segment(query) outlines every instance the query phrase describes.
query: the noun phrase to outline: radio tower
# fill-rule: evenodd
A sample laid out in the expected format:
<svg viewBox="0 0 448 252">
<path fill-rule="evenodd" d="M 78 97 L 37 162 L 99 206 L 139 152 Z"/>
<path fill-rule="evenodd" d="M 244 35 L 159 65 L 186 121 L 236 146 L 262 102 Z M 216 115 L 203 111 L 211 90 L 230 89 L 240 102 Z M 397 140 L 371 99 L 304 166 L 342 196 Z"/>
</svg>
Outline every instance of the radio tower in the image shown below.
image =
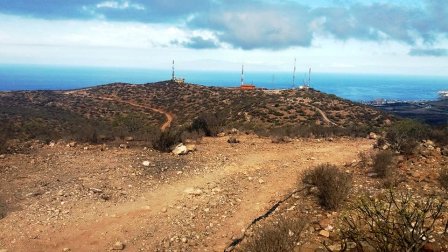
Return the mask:
<svg viewBox="0 0 448 252">
<path fill-rule="evenodd" d="M 174 59 L 172 62 L 172 81 L 176 80 L 175 79 L 175 72 L 174 63 Z"/>
<path fill-rule="evenodd" d="M 310 78 L 311 72 L 311 68 L 309 68 L 309 72 L 308 81 L 308 85 L 306 86 L 310 87 Z"/>
<path fill-rule="evenodd" d="M 294 89 L 295 87 L 295 80 L 296 66 L 296 57 L 294 60 L 294 67 L 293 74 L 293 78 L 292 83 L 293 81 L 292 85 Z"/>
</svg>

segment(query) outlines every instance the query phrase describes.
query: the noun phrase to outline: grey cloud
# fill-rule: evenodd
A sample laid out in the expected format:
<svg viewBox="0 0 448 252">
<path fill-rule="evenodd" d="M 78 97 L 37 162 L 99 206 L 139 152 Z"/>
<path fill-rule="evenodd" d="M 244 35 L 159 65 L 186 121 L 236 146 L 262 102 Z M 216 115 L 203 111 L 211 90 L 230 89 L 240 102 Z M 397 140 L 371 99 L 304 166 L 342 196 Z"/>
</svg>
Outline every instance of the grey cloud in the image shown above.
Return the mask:
<svg viewBox="0 0 448 252">
<path fill-rule="evenodd" d="M 438 48 L 426 49 L 422 49 L 414 48 L 410 50 L 409 55 L 414 56 L 426 56 L 441 57 L 448 56 L 448 50 L 446 49 Z"/>
<path fill-rule="evenodd" d="M 47 19 L 95 19 L 100 17 L 106 20 L 117 21 L 130 21 L 146 23 L 161 23 L 170 24 L 189 29 L 200 29 L 210 31 L 220 41 L 208 41 L 198 37 L 180 45 L 193 48 L 210 48 L 224 42 L 235 48 L 249 49 L 269 49 L 276 50 L 296 46 L 307 47 L 311 45 L 316 34 L 325 34 L 339 40 L 353 39 L 374 41 L 389 40 L 397 41 L 414 46 L 422 40 L 427 48 L 437 42 L 439 38 L 448 38 L 448 7 L 447 0 L 421 0 L 418 4 L 406 5 L 405 3 L 380 1 L 368 4 L 364 1 L 342 0 L 332 0 L 327 6 L 315 5 L 311 7 L 300 4 L 296 1 L 250 0 L 241 1 L 237 0 L 65 0 L 62 5 L 59 0 L 36 1 L 32 0 L 0 0 L 0 13 L 28 16 Z M 106 1 L 114 1 L 122 4 L 127 2 L 143 8 L 97 8 L 97 5 Z"/>
<path fill-rule="evenodd" d="M 212 49 L 219 48 L 219 46 L 214 40 L 210 39 L 205 39 L 199 36 L 195 36 L 191 38 L 190 41 L 181 43 L 177 42 L 177 44 L 179 44 L 185 47 L 195 49 Z"/>
</svg>

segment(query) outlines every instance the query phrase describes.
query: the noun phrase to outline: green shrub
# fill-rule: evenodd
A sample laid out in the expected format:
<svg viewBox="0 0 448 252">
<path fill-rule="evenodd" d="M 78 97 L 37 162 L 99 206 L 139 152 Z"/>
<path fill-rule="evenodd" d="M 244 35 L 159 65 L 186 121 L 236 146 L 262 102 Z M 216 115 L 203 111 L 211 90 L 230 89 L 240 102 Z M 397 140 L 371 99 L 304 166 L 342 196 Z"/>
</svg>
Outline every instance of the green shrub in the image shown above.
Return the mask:
<svg viewBox="0 0 448 252">
<path fill-rule="evenodd" d="M 430 238 L 437 223 L 443 215 L 444 207 L 444 201 L 433 198 L 421 199 L 418 200 L 410 194 L 398 194 L 391 191 L 389 193 L 381 195 L 377 198 L 365 196 L 358 200 L 342 218 L 341 237 L 343 241 L 350 242 L 354 242 L 357 246 L 357 251 L 420 251 Z"/>
<path fill-rule="evenodd" d="M 301 233 L 304 229 L 306 222 L 301 219 L 288 219 L 281 217 L 278 221 L 269 224 L 264 227 L 257 232 L 240 249 L 238 249 L 239 251 L 262 252 L 276 252 L 293 251 L 296 245 L 300 238 Z"/>
<path fill-rule="evenodd" d="M 372 169 L 374 173 L 376 173 L 378 177 L 383 178 L 389 178 L 394 175 L 396 168 L 393 163 L 394 155 L 394 153 L 390 151 L 386 150 L 385 151 L 381 151 L 376 154 L 373 159 Z"/>
<path fill-rule="evenodd" d="M 331 210 L 335 210 L 339 208 L 339 207 L 347 197 L 350 191 L 352 184 L 352 177 L 348 174 L 344 172 L 339 170 L 337 166 L 329 164 L 322 164 L 307 171 L 306 170 L 302 178 L 302 183 L 316 186 L 318 190 L 318 196 L 320 204 L 325 208 Z"/>
<path fill-rule="evenodd" d="M 408 155 L 412 154 L 419 142 L 428 137 L 429 133 L 429 128 L 426 126 L 416 121 L 407 119 L 409 120 L 398 121 L 386 130 L 386 141 L 390 144 L 392 149 L 401 153 Z"/>
</svg>

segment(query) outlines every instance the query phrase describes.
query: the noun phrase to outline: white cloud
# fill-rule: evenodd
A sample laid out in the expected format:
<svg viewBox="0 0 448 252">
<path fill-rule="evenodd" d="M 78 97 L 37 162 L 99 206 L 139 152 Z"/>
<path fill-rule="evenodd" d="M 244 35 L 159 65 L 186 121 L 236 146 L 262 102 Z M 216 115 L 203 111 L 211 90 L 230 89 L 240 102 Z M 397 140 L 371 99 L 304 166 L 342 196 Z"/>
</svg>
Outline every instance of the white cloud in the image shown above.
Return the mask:
<svg viewBox="0 0 448 252">
<path fill-rule="evenodd" d="M 139 4 L 132 3 L 129 1 L 103 1 L 105 2 L 98 3 L 95 7 L 99 9 L 103 8 L 120 9 L 128 9 L 145 10 L 145 8 L 143 5 Z"/>
</svg>

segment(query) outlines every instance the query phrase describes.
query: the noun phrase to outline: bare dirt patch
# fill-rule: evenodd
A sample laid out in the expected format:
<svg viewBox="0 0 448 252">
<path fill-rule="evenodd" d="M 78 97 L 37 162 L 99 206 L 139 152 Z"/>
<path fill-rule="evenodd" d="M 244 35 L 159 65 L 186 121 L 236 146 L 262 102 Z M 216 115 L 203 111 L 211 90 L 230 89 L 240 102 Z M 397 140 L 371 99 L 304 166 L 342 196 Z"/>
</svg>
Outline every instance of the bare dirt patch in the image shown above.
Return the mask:
<svg viewBox="0 0 448 252">
<path fill-rule="evenodd" d="M 71 148 L 59 143 L 53 147 L 45 146 L 29 154 L 7 155 L 1 164 L 0 189 L 7 203 L 17 205 L 19 210 L 13 211 L 0 221 L 0 247 L 13 251 L 62 251 L 65 247 L 74 251 L 103 251 L 113 247 L 116 241 L 124 242 L 124 251 L 163 251 L 168 250 L 201 251 L 222 251 L 235 237 L 240 235 L 250 222 L 268 209 L 277 201 L 296 187 L 299 174 L 303 169 L 327 162 L 339 165 L 352 162 L 360 151 L 371 149 L 373 142 L 365 139 L 299 140 L 284 144 L 273 144 L 270 139 L 247 135 L 239 135 L 240 144 L 227 144 L 227 137 L 215 138 L 205 138 L 198 146 L 198 151 L 185 156 L 173 156 L 138 147 L 128 149 L 110 148 L 102 151 L 100 146 L 79 146 Z M 149 165 L 143 165 L 143 161 L 149 161 Z"/>
</svg>

